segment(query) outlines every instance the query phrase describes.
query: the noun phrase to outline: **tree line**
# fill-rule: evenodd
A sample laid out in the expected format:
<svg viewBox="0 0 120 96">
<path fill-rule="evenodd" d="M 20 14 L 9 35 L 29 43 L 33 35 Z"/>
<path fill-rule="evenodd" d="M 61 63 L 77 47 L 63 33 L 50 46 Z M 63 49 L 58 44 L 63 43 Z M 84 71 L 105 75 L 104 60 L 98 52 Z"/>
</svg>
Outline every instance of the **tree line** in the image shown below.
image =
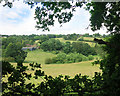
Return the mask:
<svg viewBox="0 0 120 96">
<path fill-rule="evenodd" d="M 75 52 L 80 53 L 87 56 L 90 55 L 96 55 L 96 53 L 93 47 L 92 48 L 89 44 L 80 42 L 71 42 L 73 43 L 69 42 L 65 42 L 65 43 L 59 41 L 61 40 L 56 39 L 58 40 L 54 39 L 50 39 L 48 40 L 44 41 L 46 42 L 41 43 L 40 48 L 44 50 L 45 51 L 56 51 L 58 53 L 60 51 L 61 51 L 67 54 L 70 53 L 74 53 Z"/>
<path fill-rule="evenodd" d="M 72 63 L 84 61 L 93 60 L 94 59 L 93 55 L 86 56 L 82 54 L 76 53 L 71 53 L 67 54 L 63 53 L 59 53 L 58 55 L 57 53 L 57 56 L 52 58 L 48 58 L 45 60 L 45 64 L 53 64 L 56 63 L 54 64 L 64 63 L 62 64 L 67 63 Z"/>
</svg>

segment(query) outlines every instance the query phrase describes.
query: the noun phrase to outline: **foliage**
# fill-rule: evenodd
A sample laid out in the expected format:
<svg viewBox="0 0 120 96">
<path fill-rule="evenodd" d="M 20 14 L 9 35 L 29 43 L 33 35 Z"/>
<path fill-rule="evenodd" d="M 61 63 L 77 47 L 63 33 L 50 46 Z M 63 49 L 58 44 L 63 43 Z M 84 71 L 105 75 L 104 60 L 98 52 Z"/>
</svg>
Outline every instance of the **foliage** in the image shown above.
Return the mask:
<svg viewBox="0 0 120 96">
<path fill-rule="evenodd" d="M 97 54 L 98 55 L 102 58 L 104 58 L 106 54 L 106 53 L 103 49 L 103 45 L 97 45 L 96 43 L 95 48 L 95 50 Z"/>
<path fill-rule="evenodd" d="M 49 39 L 51 40 L 48 40 L 44 42 L 40 45 L 40 48 L 44 50 L 45 51 L 52 51 L 54 53 L 58 53 L 62 51 L 62 52 L 66 53 L 66 54 L 75 52 L 80 53 L 87 56 L 90 55 L 96 55 L 95 49 L 92 47 L 90 47 L 90 45 L 86 43 L 78 42 L 73 42 L 72 44 L 69 42 L 64 42 L 66 43 L 61 42 L 57 39 L 58 40 L 53 39 Z"/>
<path fill-rule="evenodd" d="M 39 42 L 40 44 L 50 39 L 49 38 L 49 37 L 44 35 L 43 36 L 39 36 L 39 40 L 41 40 Z"/>
<path fill-rule="evenodd" d="M 69 77 L 65 77 L 59 76 L 54 78 L 50 76 L 45 75 L 44 79 L 46 80 L 45 82 L 41 82 L 38 87 L 36 87 L 32 84 L 26 85 L 24 81 L 25 81 L 25 77 L 27 78 L 32 77 L 27 75 L 24 72 L 26 68 L 26 67 L 21 66 L 16 70 L 11 66 L 9 66 L 11 70 L 10 71 L 6 70 L 5 75 L 7 71 L 11 73 L 10 77 L 8 78 L 8 82 L 6 83 L 3 82 L 3 95 L 5 96 L 9 94 L 10 95 L 31 95 L 31 94 L 35 96 L 40 95 L 43 93 L 43 95 L 54 95 L 52 96 L 58 95 L 62 95 L 66 92 L 76 92 L 81 96 L 85 95 L 90 96 L 119 96 L 120 88 L 119 82 L 120 80 L 120 42 L 120 35 L 115 33 L 120 33 L 119 13 L 120 15 L 120 2 L 93 2 L 87 4 L 87 10 L 91 13 L 90 24 L 92 30 L 94 31 L 100 29 L 103 24 L 107 29 L 109 31 L 115 34 L 109 39 L 104 48 L 107 53 L 107 55 L 104 59 L 100 61 L 100 67 L 102 70 L 102 74 L 98 73 L 95 73 L 95 76 L 91 79 L 90 79 L 86 76 L 77 75 L 72 79 L 67 78 Z M 72 16 L 74 15 L 72 13 L 75 9 L 76 6 L 82 7 L 82 3 L 80 2 L 75 3 L 75 7 L 73 6 L 68 2 L 43 2 L 41 7 L 36 7 L 35 17 L 37 25 L 38 30 L 39 28 L 43 28 L 43 30 L 49 30 L 48 26 L 53 25 L 54 25 L 54 19 L 58 18 L 57 19 L 60 24 L 65 23 L 70 21 Z M 36 70 L 35 75 L 36 76 L 34 77 L 43 75 L 40 70 Z M 66 9 L 69 9 L 69 11 L 65 12 Z M 8 63 L 7 61 L 7 65 L 11 65 Z M 16 81 L 17 83 L 19 85 L 16 85 Z M 8 90 L 10 91 L 4 91 L 6 90 L 4 89 Z M 22 87 L 19 86 L 21 85 Z"/>
<path fill-rule="evenodd" d="M 58 40 L 53 39 L 49 39 L 51 40 L 48 40 L 44 42 L 40 45 L 40 48 L 44 50 L 45 51 L 54 51 L 61 50 L 63 47 L 62 43 Z"/>
<path fill-rule="evenodd" d="M 120 79 L 120 57 L 119 53 L 120 55 L 120 49 L 119 51 L 120 46 L 119 41 L 120 43 L 120 34 L 115 34 L 117 35 L 114 35 L 110 38 L 108 39 L 109 43 L 105 46 L 104 45 L 104 49 L 107 53 L 107 57 L 106 55 L 103 60 L 102 60 L 97 63 L 100 63 L 100 68 L 101 68 L 103 73 L 102 76 L 104 79 L 104 85 L 103 85 L 104 87 L 107 86 L 107 88 L 108 89 L 104 90 L 104 93 L 105 95 L 114 96 L 112 95 L 117 96 L 119 94 L 120 88 L 119 83 L 118 83 Z"/>
<path fill-rule="evenodd" d="M 20 43 L 15 43 L 17 44 L 12 43 L 8 43 L 10 44 L 6 47 L 5 54 L 6 57 L 13 57 L 16 62 L 21 64 L 21 62 L 22 64 L 25 59 L 27 55 L 27 52 L 24 52 L 22 49 L 22 47 Z"/>
<path fill-rule="evenodd" d="M 29 63 L 29 68 L 30 68 L 31 65 L 31 69 L 29 69 L 28 68 L 28 66 L 26 66 L 20 65 L 22 66 L 16 65 L 18 66 L 14 67 L 8 62 L 2 61 L 3 66 L 2 67 L 3 71 L 2 69 L 2 76 L 5 77 L 7 76 L 8 80 L 9 81 L 3 81 L 2 86 L 2 96 L 9 96 L 7 95 L 11 96 L 16 95 L 18 96 L 23 95 L 21 96 L 26 95 L 30 95 L 34 94 L 34 95 L 37 93 L 33 92 L 32 94 L 32 90 L 35 86 L 34 84 L 30 83 L 26 84 L 25 80 L 26 81 L 27 80 L 31 80 L 29 79 L 33 76 L 30 74 L 26 73 L 26 70 L 31 70 L 35 70 L 33 78 L 34 77 L 36 80 L 38 77 L 39 76 L 43 76 L 44 74 L 45 73 L 40 70 L 41 67 L 40 64 L 36 64 L 38 63 L 34 64 L 35 63 L 30 64 Z"/>
<path fill-rule="evenodd" d="M 100 2 L 77 2 L 73 3 L 67 2 L 41 2 L 41 5 L 43 6 L 37 6 L 35 10 L 35 16 L 36 24 L 36 28 L 39 29 L 48 30 L 49 32 L 49 26 L 54 26 L 55 20 L 56 18 L 60 25 L 61 24 L 62 24 L 70 21 L 73 16 L 74 12 L 77 7 L 81 7 L 80 8 L 84 5 L 86 5 L 85 9 L 89 11 L 91 15 L 90 20 L 90 24 L 91 28 L 93 31 L 98 30 L 104 25 L 107 29 L 110 32 L 114 33 L 119 33 L 120 30 L 119 25 L 120 27 L 119 18 L 119 9 L 120 3 L 119 1 L 115 2 L 105 2 L 105 0 L 104 0 Z M 6 6 L 6 5 L 11 8 L 12 7 L 12 3 L 7 0 L 6 1 L 4 6 Z M 33 2 L 25 2 L 32 7 L 35 3 L 36 4 L 40 2 L 36 2 L 33 0 Z"/>
<path fill-rule="evenodd" d="M 28 44 L 33 45 L 35 40 L 34 39 L 32 35 L 26 36 L 28 35 L 19 35 L 21 36 L 17 35 L 12 35 L 10 36 L 6 36 L 6 38 L 2 38 L 2 49 L 6 49 L 6 48 L 9 44 L 10 43 L 16 43 L 20 42 L 22 47 L 24 46 L 25 48 L 26 44 Z"/>
<path fill-rule="evenodd" d="M 104 23 L 104 25 L 107 29 L 108 31 L 114 33 L 112 32 L 119 33 L 120 29 L 120 25 L 119 20 L 120 19 L 119 16 L 119 10 L 120 2 L 91 2 L 93 3 L 88 3 L 87 5 L 87 9 L 88 9 L 91 15 L 90 21 L 91 25 L 90 25 L 92 29 L 92 30 L 96 30 L 100 29 L 103 25 Z"/>
<path fill-rule="evenodd" d="M 74 34 L 76 33 L 73 34 L 69 34 L 62 37 L 66 40 L 72 40 L 76 41 L 79 37 L 79 34 Z"/>
<path fill-rule="evenodd" d="M 96 55 L 96 53 L 94 49 L 95 48 L 89 47 L 91 46 L 86 43 L 78 42 L 74 42 L 72 43 L 73 49 L 74 51 L 78 53 L 80 53 L 86 56 L 91 55 Z"/>
<path fill-rule="evenodd" d="M 80 95 L 81 94 L 87 94 L 83 91 L 90 91 L 92 89 L 97 87 L 96 83 L 93 83 L 94 79 L 92 80 L 87 77 L 89 76 L 83 76 L 80 74 L 76 75 L 74 78 L 70 78 L 70 76 L 65 76 L 59 75 L 58 77 L 54 77 L 46 75 L 45 75 L 44 71 L 41 70 L 41 65 L 37 63 L 30 63 L 29 66 L 18 66 L 14 67 L 8 62 L 2 61 L 3 66 L 3 72 L 2 70 L 3 77 L 6 77 L 7 75 L 8 81 L 3 81 L 2 85 L 3 87 L 2 92 L 3 90 L 3 92 L 2 96 L 15 95 L 19 96 L 30 95 L 34 96 L 49 95 L 55 96 L 58 95 L 64 95 L 66 93 L 75 92 L 75 93 Z M 26 80 L 31 80 L 31 78 L 36 78 L 34 79 L 43 78 L 43 81 L 38 83 L 37 86 L 35 84 L 31 83 L 26 83 Z M 25 72 L 28 70 L 32 70 L 34 71 L 34 75 L 31 75 L 33 74 Z M 100 75 L 96 73 L 96 77 L 98 80 Z"/>
<path fill-rule="evenodd" d="M 91 55 L 88 56 L 89 60 L 93 60 L 95 58 Z"/>
<path fill-rule="evenodd" d="M 119 51 L 119 42 L 118 42 L 120 39 L 118 38 L 119 36 L 120 35 L 115 33 L 120 33 L 119 13 L 120 15 L 120 2 L 90 2 L 92 3 L 88 3 L 86 9 L 89 10 L 90 14 L 91 14 L 90 23 L 91 29 L 94 31 L 99 29 L 104 25 L 107 29 L 108 31 L 113 33 L 113 31 L 115 35 L 110 39 L 105 48 L 107 53 L 107 55 L 100 63 L 101 68 L 103 72 L 101 77 L 98 73 L 94 78 L 95 78 L 95 79 L 94 84 L 99 86 L 96 87 L 94 87 L 99 89 L 99 93 L 95 95 L 99 96 L 107 96 L 105 95 L 114 96 L 118 96 L 119 94 L 120 89 L 119 86 L 119 80 L 120 72 L 119 67 L 120 63 L 119 58 L 120 58 Z M 53 15 L 54 17 L 56 14 L 54 15 L 54 11 L 57 5 L 58 11 L 59 9 L 59 3 L 53 3 L 55 4 L 53 8 L 47 4 L 44 4 L 43 2 L 43 6 L 48 6 L 46 9 L 45 10 L 49 9 L 48 10 L 49 12 L 50 8 L 53 12 L 52 16 Z M 75 90 L 73 91 L 80 90 L 78 89 L 82 87 L 80 85 L 76 83 L 75 85 L 78 85 L 76 89 L 77 90 L 73 89 Z M 61 18 L 60 17 L 62 14 L 61 10 L 60 10 L 58 16 L 55 17 Z M 41 14 L 39 13 L 43 20 L 46 20 L 45 15 L 41 16 Z M 83 95 L 84 91 L 82 90 L 80 95 Z M 39 11 L 37 10 L 39 12 L 43 11 L 42 9 L 41 11 L 39 7 Z M 64 23 L 64 21 L 60 20 L 62 21 L 58 23 Z M 93 87 L 90 88 L 93 90 L 94 91 L 98 91 L 98 90 L 96 90 L 92 89 Z M 67 8 L 64 7 L 66 10 L 69 6 L 70 8 L 70 4 Z M 38 22 L 38 24 L 44 24 L 40 22 L 40 23 Z M 46 29 L 48 28 L 47 24 L 45 27 L 47 27 Z M 51 25 L 54 24 L 53 21 Z M 46 14 L 46 16 L 48 15 L 50 14 Z M 98 76 L 100 78 L 96 78 Z M 68 18 L 67 16 L 65 19 Z M 86 87 L 88 86 L 85 87 L 88 89 L 90 89 Z M 71 9 L 73 8 L 72 6 Z M 39 28 L 41 28 L 40 26 Z M 43 29 L 45 29 L 44 27 Z M 83 79 L 82 81 L 84 81 Z M 71 16 L 72 18 L 72 15 Z M 39 19 L 39 16 L 38 17 Z"/>
<path fill-rule="evenodd" d="M 71 53 L 67 54 L 63 53 L 59 53 L 58 55 L 57 53 L 57 56 L 52 58 L 48 58 L 45 60 L 45 64 L 59 63 L 72 63 L 84 61 L 92 60 L 95 58 L 91 55 L 90 55 L 87 57 L 81 54 L 77 53 Z"/>
<path fill-rule="evenodd" d="M 2 57 L 3 62 L 4 61 L 13 62 L 15 61 L 13 57 Z"/>
<path fill-rule="evenodd" d="M 49 64 L 53 63 L 52 59 L 50 58 L 46 58 L 45 60 L 45 64 Z"/>
<path fill-rule="evenodd" d="M 49 26 L 53 26 L 54 24 L 55 18 L 58 20 L 59 24 L 65 23 L 70 21 L 72 16 L 74 15 L 72 13 L 76 10 L 74 10 L 75 8 L 68 2 L 41 2 L 42 7 L 36 7 L 35 11 L 35 15 L 36 23 L 37 24 L 36 27 L 38 29 L 42 28 L 44 30 L 42 31 L 47 30 L 49 31 Z M 78 2 L 74 5 L 76 6 L 80 6 L 81 8 L 82 4 L 83 3 Z M 66 10 L 68 9 L 73 9 L 71 10 Z M 49 18 L 46 18 L 47 17 Z"/>
<path fill-rule="evenodd" d="M 44 30 L 49 30 L 49 26 L 54 25 L 55 18 L 57 18 L 57 19 L 60 24 L 65 23 L 70 21 L 73 16 L 73 12 L 75 11 L 75 8 L 80 7 L 84 4 L 86 5 L 86 9 L 89 10 L 89 11 L 91 15 L 90 22 L 91 20 L 90 24 L 91 23 L 90 25 L 92 30 L 94 31 L 101 28 L 102 25 L 104 24 L 104 25 L 107 29 L 108 31 L 112 32 L 116 31 L 114 32 L 118 32 L 120 31 L 119 28 L 119 8 L 120 2 L 90 2 L 92 3 L 87 2 L 89 3 L 85 2 L 87 3 L 81 2 L 77 2 L 73 4 L 72 4 L 68 2 L 42 2 L 42 7 L 37 7 L 36 10 L 35 14 L 36 16 L 35 15 L 37 25 L 35 26 L 39 29 L 42 28 Z M 69 9 L 69 11 L 64 11 L 68 9 Z M 116 30 L 113 30 L 114 29 Z"/>
<path fill-rule="evenodd" d="M 73 52 L 73 48 L 71 43 L 69 42 L 65 42 L 62 50 L 63 50 L 63 52 L 67 54 Z"/>
<path fill-rule="evenodd" d="M 100 37 L 102 36 L 98 33 L 96 33 L 92 35 L 94 36 L 92 37 Z"/>
<path fill-rule="evenodd" d="M 91 37 L 93 36 L 88 33 L 86 33 L 82 35 L 84 36 L 82 37 Z"/>
</svg>

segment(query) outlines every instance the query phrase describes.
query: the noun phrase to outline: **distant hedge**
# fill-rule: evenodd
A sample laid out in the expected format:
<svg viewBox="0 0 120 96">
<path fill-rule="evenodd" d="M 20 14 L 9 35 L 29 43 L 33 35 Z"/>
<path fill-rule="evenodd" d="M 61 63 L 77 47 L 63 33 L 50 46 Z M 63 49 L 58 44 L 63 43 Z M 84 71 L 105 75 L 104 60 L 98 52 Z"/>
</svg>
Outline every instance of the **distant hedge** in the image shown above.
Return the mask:
<svg viewBox="0 0 120 96">
<path fill-rule="evenodd" d="M 63 53 L 59 53 L 56 57 L 51 58 L 47 58 L 45 61 L 45 64 L 55 64 L 53 63 L 57 64 L 62 63 L 62 64 L 67 63 L 72 63 L 84 61 L 92 60 L 95 58 L 91 55 L 88 56 L 88 57 L 84 55 L 77 53 L 71 53 L 67 54 Z"/>
</svg>

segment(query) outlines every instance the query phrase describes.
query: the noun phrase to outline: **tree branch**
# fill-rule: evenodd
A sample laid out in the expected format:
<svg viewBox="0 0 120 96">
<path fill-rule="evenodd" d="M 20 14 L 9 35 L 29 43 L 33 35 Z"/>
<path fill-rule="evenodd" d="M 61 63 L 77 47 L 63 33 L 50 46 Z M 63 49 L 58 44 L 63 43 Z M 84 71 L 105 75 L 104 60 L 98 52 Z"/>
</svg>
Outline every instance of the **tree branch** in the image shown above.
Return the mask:
<svg viewBox="0 0 120 96">
<path fill-rule="evenodd" d="M 106 42 L 101 39 L 94 38 L 94 41 L 98 43 L 99 44 L 103 44 L 108 45 L 109 43 L 110 42 Z"/>
</svg>

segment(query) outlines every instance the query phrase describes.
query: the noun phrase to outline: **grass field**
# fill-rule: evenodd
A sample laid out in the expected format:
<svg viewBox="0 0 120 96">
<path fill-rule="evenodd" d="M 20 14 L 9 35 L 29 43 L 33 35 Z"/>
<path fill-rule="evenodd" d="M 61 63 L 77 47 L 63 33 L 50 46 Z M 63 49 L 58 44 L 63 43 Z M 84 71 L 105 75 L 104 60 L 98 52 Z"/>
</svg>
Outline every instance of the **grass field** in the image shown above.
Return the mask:
<svg viewBox="0 0 120 96">
<path fill-rule="evenodd" d="M 92 37 L 83 37 L 85 41 L 86 40 L 93 41 L 95 39 Z"/>
<path fill-rule="evenodd" d="M 96 72 L 100 71 L 98 66 L 92 66 L 91 63 L 92 62 L 94 61 L 85 61 L 83 62 L 77 63 L 63 64 L 57 64 L 43 65 L 43 70 L 44 70 L 46 74 L 54 76 L 61 75 L 61 74 L 64 75 L 68 75 L 72 77 L 73 77 L 77 74 L 81 73 L 83 75 L 89 75 L 91 78 L 94 74 L 94 72 Z"/>
<path fill-rule="evenodd" d="M 55 56 L 55 54 L 51 54 L 50 52 L 45 52 L 41 50 L 36 50 L 32 51 L 29 51 L 27 55 L 27 59 L 26 57 L 25 62 L 36 62 L 41 64 L 45 64 L 45 59 L 47 58 L 51 58 Z"/>
<path fill-rule="evenodd" d="M 55 38 L 58 39 L 62 42 L 64 42 L 64 43 L 68 41 L 72 43 L 73 42 L 80 42 L 87 43 L 92 47 L 94 47 L 96 43 L 92 42 L 80 41 L 67 40 L 65 40 L 62 38 Z M 84 36 L 85 40 L 90 40 L 91 41 L 95 38 L 91 37 L 85 37 Z"/>
<path fill-rule="evenodd" d="M 91 78 L 94 74 L 94 72 L 99 71 L 100 71 L 100 70 L 98 66 L 92 66 L 91 62 L 94 62 L 92 61 L 86 61 L 77 63 L 61 64 L 45 64 L 45 59 L 50 57 L 54 57 L 55 55 L 51 53 L 47 52 L 44 52 L 40 50 L 36 50 L 34 51 L 30 51 L 29 50 L 28 55 L 25 61 L 26 63 L 23 64 L 28 65 L 28 63 L 28 62 L 35 62 L 40 63 L 42 66 L 42 70 L 44 70 L 47 75 L 57 76 L 62 74 L 63 75 L 69 75 L 73 77 L 74 76 L 76 75 L 74 74 L 78 74 L 80 73 L 84 75 L 89 75 Z"/>
<path fill-rule="evenodd" d="M 49 52 L 43 52 L 43 51 L 39 49 L 40 50 L 29 51 L 28 54 L 27 58 L 25 60 L 24 65 L 27 66 L 28 66 L 30 62 L 40 63 L 42 67 L 42 71 L 44 71 L 46 75 L 50 75 L 54 77 L 58 76 L 59 75 L 68 75 L 72 78 L 73 77 L 77 74 L 81 73 L 83 75 L 88 75 L 91 79 L 93 76 L 95 71 L 96 72 L 101 72 L 101 69 L 100 71 L 99 66 L 95 65 L 97 66 L 93 66 L 91 63 L 95 60 L 90 61 L 86 61 L 75 63 L 59 64 L 45 64 L 45 59 L 48 58 L 53 57 L 56 55 Z M 36 84 L 36 85 L 42 81 L 43 81 L 42 77 L 37 79 L 31 78 L 31 80 L 27 80 L 26 83 L 31 83 L 29 82 Z M 31 73 L 34 74 L 34 71 L 30 70 L 32 71 L 27 71 L 27 73 Z M 17 66 L 15 65 L 17 64 L 12 62 L 12 65 Z M 5 81 L 8 79 L 4 78 Z"/>
</svg>

